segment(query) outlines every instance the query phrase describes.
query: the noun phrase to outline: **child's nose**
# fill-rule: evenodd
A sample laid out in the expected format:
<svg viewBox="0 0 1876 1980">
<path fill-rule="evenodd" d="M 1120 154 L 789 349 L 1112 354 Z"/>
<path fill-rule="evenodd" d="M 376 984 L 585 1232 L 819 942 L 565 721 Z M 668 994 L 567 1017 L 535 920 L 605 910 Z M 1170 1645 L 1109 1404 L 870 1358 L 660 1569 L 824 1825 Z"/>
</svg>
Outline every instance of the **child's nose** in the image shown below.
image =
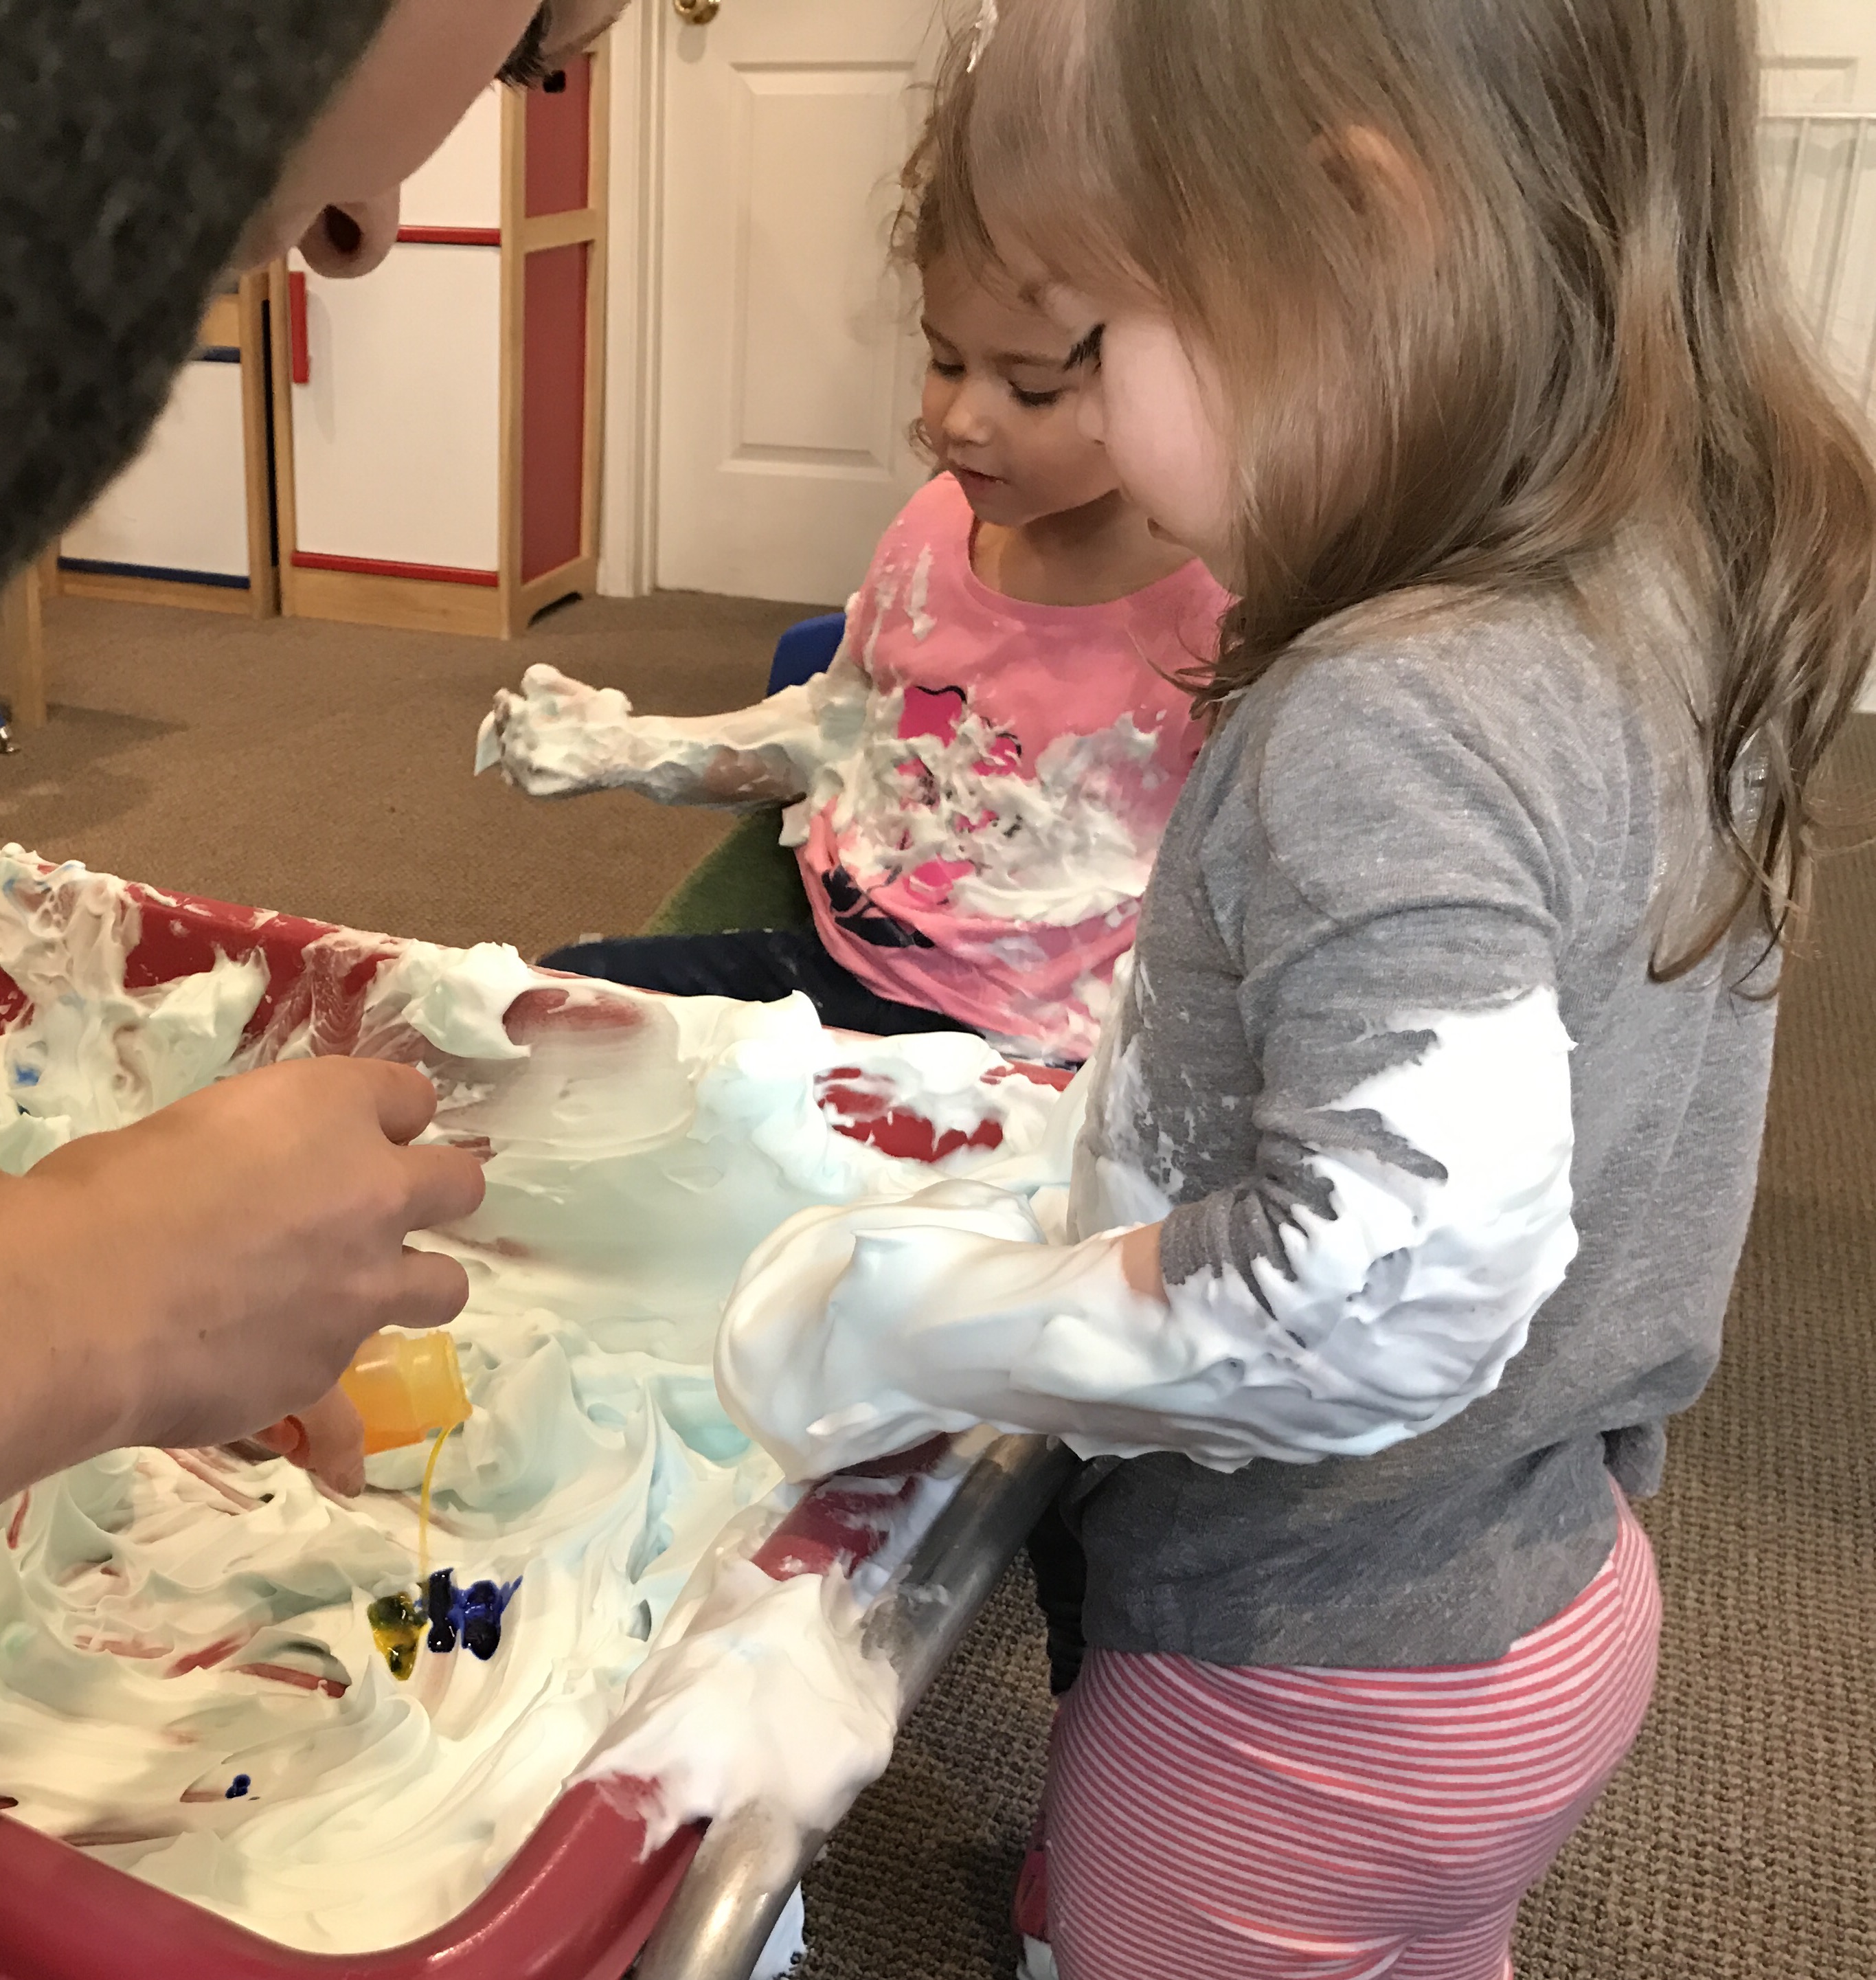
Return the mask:
<svg viewBox="0 0 1876 1980">
<path fill-rule="evenodd" d="M 953 385 L 944 406 L 944 418 L 939 421 L 944 430 L 944 437 L 958 446 L 981 446 L 992 430 L 989 417 L 989 394 L 981 381 L 966 374 Z"/>
<path fill-rule="evenodd" d="M 1084 440 L 1099 445 L 1105 445 L 1105 422 L 1104 404 L 1098 378 L 1085 384 L 1076 398 L 1074 407 L 1076 429 Z"/>
<path fill-rule="evenodd" d="M 946 438 L 960 444 L 983 444 L 992 434 L 989 393 L 973 380 L 967 379 L 960 387 L 947 409 L 943 424 Z"/>
</svg>

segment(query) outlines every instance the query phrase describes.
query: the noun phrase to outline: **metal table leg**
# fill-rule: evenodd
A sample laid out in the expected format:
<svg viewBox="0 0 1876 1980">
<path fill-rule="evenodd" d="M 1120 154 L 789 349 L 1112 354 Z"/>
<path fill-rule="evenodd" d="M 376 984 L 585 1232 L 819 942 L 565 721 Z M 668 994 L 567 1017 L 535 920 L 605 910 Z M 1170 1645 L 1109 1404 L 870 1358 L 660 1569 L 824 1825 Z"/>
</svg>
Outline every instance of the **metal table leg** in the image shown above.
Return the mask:
<svg viewBox="0 0 1876 1980">
<path fill-rule="evenodd" d="M 1074 1466 L 1071 1453 L 1041 1438 L 1004 1437 L 986 1450 L 914 1554 L 895 1587 L 868 1612 L 862 1637 L 868 1649 L 888 1656 L 901 1679 L 900 1723 L 904 1724 L 986 1601 L 1031 1527 Z M 826 1840 L 824 1832 L 804 1833 L 776 1811 L 755 1804 L 713 1824 L 634 1970 L 638 1980 L 748 1980 L 792 1891 Z"/>
</svg>

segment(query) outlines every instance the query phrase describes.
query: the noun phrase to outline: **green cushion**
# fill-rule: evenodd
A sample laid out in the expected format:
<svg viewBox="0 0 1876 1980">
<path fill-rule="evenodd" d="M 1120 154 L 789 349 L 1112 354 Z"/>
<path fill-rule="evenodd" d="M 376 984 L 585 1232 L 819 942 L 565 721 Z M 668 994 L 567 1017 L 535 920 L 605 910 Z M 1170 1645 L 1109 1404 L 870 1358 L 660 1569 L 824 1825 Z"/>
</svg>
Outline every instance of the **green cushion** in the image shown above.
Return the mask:
<svg viewBox="0 0 1876 1980">
<path fill-rule="evenodd" d="M 684 878 L 656 909 L 642 932 L 649 935 L 791 928 L 810 925 L 812 919 L 794 851 L 778 843 L 781 808 L 772 806 L 741 817 L 724 839 Z"/>
</svg>

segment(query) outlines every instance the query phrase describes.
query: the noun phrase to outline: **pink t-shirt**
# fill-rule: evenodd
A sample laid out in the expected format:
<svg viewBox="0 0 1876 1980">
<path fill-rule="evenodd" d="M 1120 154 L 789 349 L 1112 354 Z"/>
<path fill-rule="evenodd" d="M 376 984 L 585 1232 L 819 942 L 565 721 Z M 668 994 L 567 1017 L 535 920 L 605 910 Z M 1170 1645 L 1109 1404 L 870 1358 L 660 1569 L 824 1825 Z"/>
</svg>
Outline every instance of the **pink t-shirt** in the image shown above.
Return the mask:
<svg viewBox="0 0 1876 1980">
<path fill-rule="evenodd" d="M 830 954 L 882 997 L 936 1009 L 1030 1053 L 1078 1060 L 1092 1051 L 1117 959 L 1133 942 L 1139 902 L 1168 817 L 1203 739 L 1184 691 L 1164 677 L 1210 655 L 1227 596 L 1197 561 L 1113 603 L 1068 608 L 1014 601 L 991 590 L 971 569 L 974 515 L 948 473 L 921 489 L 885 533 L 848 618 L 847 652 L 870 679 L 858 741 L 815 788 L 839 787 L 814 813 L 799 856 L 818 932 Z"/>
</svg>

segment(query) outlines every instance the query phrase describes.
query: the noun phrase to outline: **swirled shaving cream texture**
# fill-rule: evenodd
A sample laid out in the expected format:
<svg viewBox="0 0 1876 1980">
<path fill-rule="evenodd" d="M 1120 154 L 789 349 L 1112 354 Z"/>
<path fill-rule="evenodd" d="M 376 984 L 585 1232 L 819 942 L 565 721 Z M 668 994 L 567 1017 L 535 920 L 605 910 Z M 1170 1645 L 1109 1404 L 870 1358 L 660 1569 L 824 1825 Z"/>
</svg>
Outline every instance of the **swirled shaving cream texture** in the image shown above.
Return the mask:
<svg viewBox="0 0 1876 1980">
<path fill-rule="evenodd" d="M 423 1031 L 444 1098 L 434 1135 L 487 1148 L 488 1201 L 471 1224 L 430 1242 L 466 1263 L 473 1294 L 456 1331 L 475 1414 L 440 1461 L 431 1560 L 469 1579 L 520 1580 L 492 1659 L 425 1653 L 409 1683 L 397 1683 L 374 1649 L 365 1613 L 373 1598 L 416 1583 L 417 1448 L 373 1458 L 366 1497 L 340 1503 L 284 1461 L 245 1465 L 218 1453 L 127 1450 L 73 1468 L 0 1509 L 0 1786 L 22 1819 L 293 1946 L 346 1953 L 396 1944 L 446 1922 L 505 1864 L 605 1732 L 679 1593 L 735 1515 L 766 1524 L 778 1469 L 722 1414 L 709 1372 L 720 1305 L 748 1250 L 799 1208 L 915 1187 L 931 1174 L 832 1131 L 815 1101 L 818 1075 L 864 1060 L 938 1122 L 976 1108 L 988 1048 L 948 1037 L 862 1044 L 829 1038 L 805 1003 L 662 1002 L 569 984 L 596 1028 L 536 1032 L 519 1054 L 498 1021 L 520 978 L 511 951 L 444 952 L 411 943 L 380 971 L 364 1016 L 368 1038 L 403 1020 Z M 0 875 L 0 961 L 36 1004 L 0 1041 L 10 1098 L 0 1148 L 16 1168 L 73 1135 L 115 1125 L 229 1068 L 263 985 L 257 965 L 230 962 L 154 992 L 122 990 L 138 912 L 116 882 L 63 869 L 55 899 L 15 849 Z M 1054 1096 L 1009 1082 L 1007 1152 L 1033 1146 Z"/>
</svg>

